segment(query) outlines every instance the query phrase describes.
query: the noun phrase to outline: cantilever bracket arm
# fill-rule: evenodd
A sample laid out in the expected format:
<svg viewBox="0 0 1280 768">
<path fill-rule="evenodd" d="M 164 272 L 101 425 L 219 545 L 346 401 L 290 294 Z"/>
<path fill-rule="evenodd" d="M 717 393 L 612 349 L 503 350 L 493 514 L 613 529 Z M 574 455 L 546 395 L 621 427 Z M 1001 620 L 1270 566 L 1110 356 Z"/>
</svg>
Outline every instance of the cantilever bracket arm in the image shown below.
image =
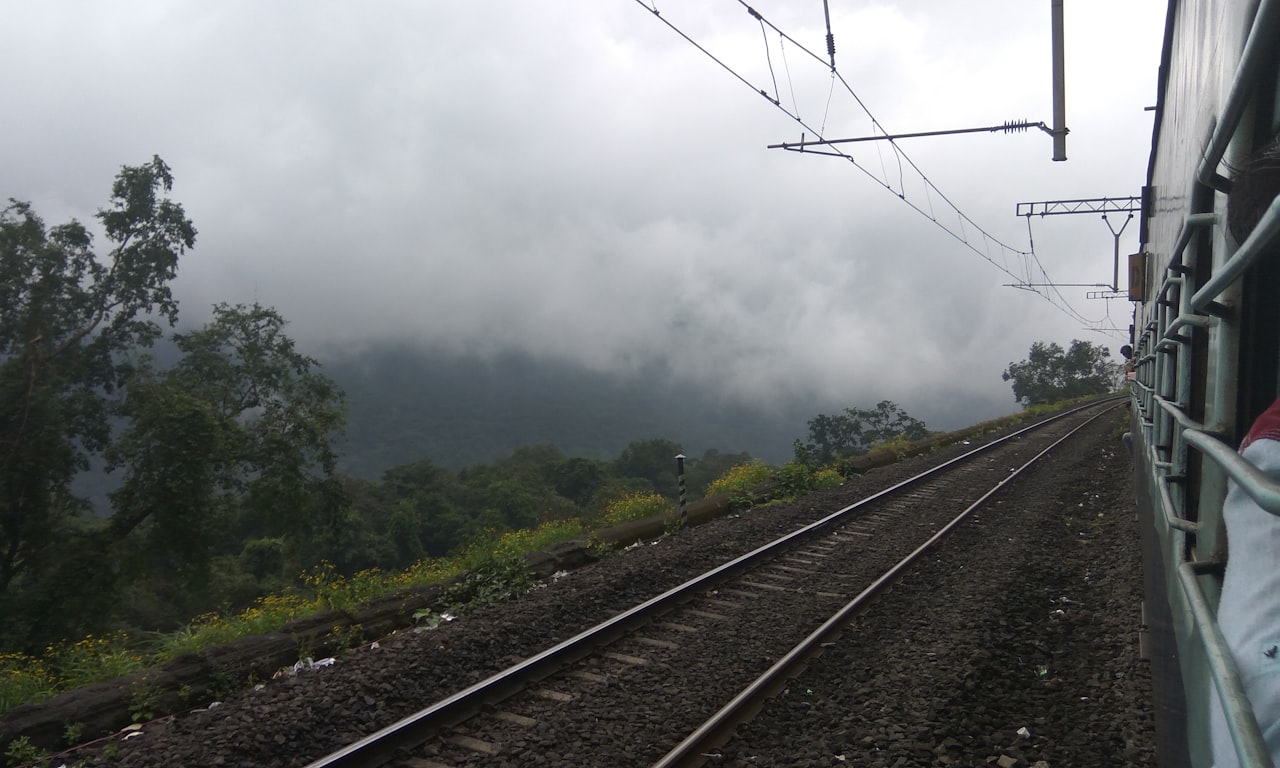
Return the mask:
<svg viewBox="0 0 1280 768">
<path fill-rule="evenodd" d="M 991 133 L 1001 132 L 1006 133 L 1023 132 L 1031 128 L 1037 128 L 1053 136 L 1052 130 L 1043 122 L 1032 122 L 1023 120 L 1006 122 L 1000 125 L 980 127 L 897 134 L 882 134 L 863 137 L 828 140 L 824 139 L 806 140 L 803 133 L 800 142 L 790 142 L 768 145 L 769 150 L 777 148 L 803 152 L 805 147 L 885 140 L 893 141 L 899 139 L 984 132 Z"/>
</svg>

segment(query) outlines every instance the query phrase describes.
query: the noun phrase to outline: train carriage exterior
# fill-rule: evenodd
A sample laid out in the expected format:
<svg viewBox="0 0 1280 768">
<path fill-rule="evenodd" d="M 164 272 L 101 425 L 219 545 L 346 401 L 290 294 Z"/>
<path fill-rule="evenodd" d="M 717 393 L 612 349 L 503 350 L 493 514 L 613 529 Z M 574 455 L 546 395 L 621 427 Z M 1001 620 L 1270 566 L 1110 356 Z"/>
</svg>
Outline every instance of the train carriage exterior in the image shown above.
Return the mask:
<svg viewBox="0 0 1280 768">
<path fill-rule="evenodd" d="M 1270 765 L 1280 737 L 1279 702 L 1266 702 L 1265 688 L 1280 690 L 1280 661 L 1270 684 L 1249 673 L 1219 616 L 1225 572 L 1248 573 L 1257 590 L 1249 604 L 1259 620 L 1276 617 L 1275 637 L 1280 643 L 1280 587 L 1280 532 L 1280 483 L 1245 460 L 1238 451 L 1243 437 L 1280 394 L 1280 201 L 1280 145 L 1275 144 L 1280 115 L 1280 0 L 1169 0 L 1148 179 L 1143 192 L 1142 247 L 1130 262 L 1130 292 L 1135 304 L 1132 352 L 1134 365 L 1132 439 L 1147 579 L 1146 621 L 1156 689 L 1158 756 L 1161 766 Z M 1232 541 L 1223 515 L 1229 487 L 1236 489 L 1227 505 L 1257 510 L 1259 539 Z"/>
</svg>

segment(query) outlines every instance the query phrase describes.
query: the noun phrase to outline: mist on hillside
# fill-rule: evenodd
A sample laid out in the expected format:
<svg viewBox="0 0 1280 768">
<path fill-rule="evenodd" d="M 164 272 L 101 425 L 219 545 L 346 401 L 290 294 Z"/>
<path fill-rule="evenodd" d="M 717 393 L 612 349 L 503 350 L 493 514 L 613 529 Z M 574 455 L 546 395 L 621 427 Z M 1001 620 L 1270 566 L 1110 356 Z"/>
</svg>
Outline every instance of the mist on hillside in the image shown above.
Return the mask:
<svg viewBox="0 0 1280 768">
<path fill-rule="evenodd" d="M 1017 410 L 1011 395 L 1003 405 L 975 398 L 947 397 L 925 402 L 899 402 L 891 391 L 866 402 L 836 402 L 792 395 L 758 403 L 732 397 L 714 387 L 683 382 L 669 368 L 658 364 L 632 374 L 609 373 L 514 352 L 487 358 L 444 351 L 426 351 L 399 344 L 385 344 L 326 362 L 323 370 L 346 391 L 349 411 L 345 434 L 339 439 L 340 469 L 352 475 L 373 478 L 389 467 L 423 459 L 454 470 L 503 458 L 522 445 L 553 445 L 568 455 L 610 460 L 632 441 L 661 437 L 679 443 L 690 456 L 711 448 L 726 452 L 746 452 L 769 463 L 782 463 L 793 457 L 792 441 L 807 436 L 807 422 L 819 413 L 835 413 L 847 407 L 870 407 L 881 399 L 893 400 L 935 430 L 953 429 Z"/>
</svg>

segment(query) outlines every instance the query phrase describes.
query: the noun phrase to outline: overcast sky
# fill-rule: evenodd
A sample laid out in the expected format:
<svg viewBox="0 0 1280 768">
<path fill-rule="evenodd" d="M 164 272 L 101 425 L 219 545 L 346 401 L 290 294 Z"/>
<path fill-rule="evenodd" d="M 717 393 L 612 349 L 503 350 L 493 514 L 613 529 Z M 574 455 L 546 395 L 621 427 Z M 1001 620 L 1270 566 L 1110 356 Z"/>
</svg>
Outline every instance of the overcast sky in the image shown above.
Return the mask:
<svg viewBox="0 0 1280 768">
<path fill-rule="evenodd" d="M 1051 162 L 1051 138 L 1040 132 L 902 140 L 899 146 L 971 223 L 963 223 L 884 144 L 848 149 L 868 173 L 841 159 L 765 149 L 805 130 L 632 0 L 297 2 L 163 0 L 9 2 L 1 30 L 0 196 L 31 200 L 49 223 L 93 217 L 118 167 L 161 155 L 176 175 L 175 193 L 200 230 L 196 249 L 182 263 L 177 288 L 187 322 L 201 321 L 214 301 L 259 302 L 279 308 L 305 349 L 324 358 L 388 337 L 486 354 L 515 349 L 612 370 L 631 370 L 664 358 L 678 374 L 754 400 L 780 392 L 860 407 L 891 398 L 939 428 L 1015 409 L 1001 371 L 1037 340 L 1123 343 L 1093 331 L 1031 291 L 1004 287 L 1011 277 L 901 201 L 896 191 L 964 235 L 995 262 L 1016 271 L 1023 258 L 985 242 L 972 223 L 1020 251 L 1028 248 L 1027 221 L 1014 216 L 1017 202 L 1138 194 L 1144 179 L 1164 12 L 1159 0 L 1066 0 L 1068 162 Z M 893 133 L 985 126 L 1020 119 L 1051 121 L 1049 0 L 829 0 L 839 72 L 883 127 Z M 868 135 L 871 121 L 829 71 L 750 16 L 736 0 L 655 0 L 660 14 L 829 139 Z M 1093 215 L 1033 220 L 1036 256 L 1060 282 L 1110 283 L 1113 242 L 1105 223 Z M 753 7 L 797 41 L 825 57 L 823 7 L 819 0 L 760 0 Z M 1061 291 L 1080 315 L 1127 329 L 1131 304 L 1086 299 L 1083 287 Z M 1122 255 L 1136 249 L 1136 218 L 1121 240 Z"/>
</svg>

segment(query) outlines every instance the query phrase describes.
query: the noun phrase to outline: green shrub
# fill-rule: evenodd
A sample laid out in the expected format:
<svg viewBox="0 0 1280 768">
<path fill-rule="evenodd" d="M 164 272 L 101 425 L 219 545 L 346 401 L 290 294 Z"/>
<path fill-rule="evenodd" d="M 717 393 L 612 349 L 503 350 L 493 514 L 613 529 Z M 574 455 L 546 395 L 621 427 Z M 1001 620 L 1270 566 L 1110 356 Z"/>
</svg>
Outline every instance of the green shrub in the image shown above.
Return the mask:
<svg viewBox="0 0 1280 768">
<path fill-rule="evenodd" d="M 902 435 L 897 435 L 876 445 L 873 449 L 890 453 L 899 461 L 906 458 L 910 449 L 911 443 Z"/>
<path fill-rule="evenodd" d="M 614 525 L 629 521 L 667 515 L 671 510 L 669 502 L 659 494 L 652 492 L 633 492 L 620 497 L 608 503 L 604 512 L 603 519 L 607 524 Z"/>
<path fill-rule="evenodd" d="M 41 700 L 52 696 L 57 690 L 56 681 L 46 668 L 43 660 L 21 653 L 0 653 L 0 713 L 24 703 Z"/>
<path fill-rule="evenodd" d="M 541 550 L 553 544 L 579 538 L 585 535 L 586 531 L 581 521 L 577 519 L 562 519 L 545 522 L 533 529 L 525 529 L 508 532 L 499 537 L 493 548 L 493 555 L 500 557 L 511 557 Z"/>
<path fill-rule="evenodd" d="M 14 765 L 36 764 L 42 761 L 46 755 L 44 751 L 31 744 L 27 736 L 21 736 L 10 741 L 4 754 Z"/>
<path fill-rule="evenodd" d="M 146 668 L 152 660 L 149 654 L 144 655 L 131 645 L 129 638 L 121 631 L 105 637 L 89 635 L 75 643 L 47 647 L 45 653 L 45 658 L 54 675 L 62 687 L 75 688 L 121 677 Z"/>
<path fill-rule="evenodd" d="M 773 478 L 773 470 L 759 460 L 735 466 L 710 484 L 707 489 L 707 496 L 728 494 L 731 506 L 736 509 L 746 509 L 756 502 L 758 489 Z"/>
<path fill-rule="evenodd" d="M 776 499 L 792 498 L 804 493 L 812 488 L 812 479 L 813 473 L 805 464 L 797 462 L 790 462 L 778 468 L 774 474 L 778 482 L 778 492 L 774 495 Z"/>
<path fill-rule="evenodd" d="M 493 557 L 483 565 L 466 573 L 446 590 L 442 598 L 447 614 L 460 615 L 474 609 L 510 600 L 527 592 L 538 581 L 523 557 Z"/>
<path fill-rule="evenodd" d="M 812 476 L 812 490 L 822 490 L 839 486 L 844 482 L 844 478 L 835 468 L 827 467 L 814 472 Z"/>
</svg>

